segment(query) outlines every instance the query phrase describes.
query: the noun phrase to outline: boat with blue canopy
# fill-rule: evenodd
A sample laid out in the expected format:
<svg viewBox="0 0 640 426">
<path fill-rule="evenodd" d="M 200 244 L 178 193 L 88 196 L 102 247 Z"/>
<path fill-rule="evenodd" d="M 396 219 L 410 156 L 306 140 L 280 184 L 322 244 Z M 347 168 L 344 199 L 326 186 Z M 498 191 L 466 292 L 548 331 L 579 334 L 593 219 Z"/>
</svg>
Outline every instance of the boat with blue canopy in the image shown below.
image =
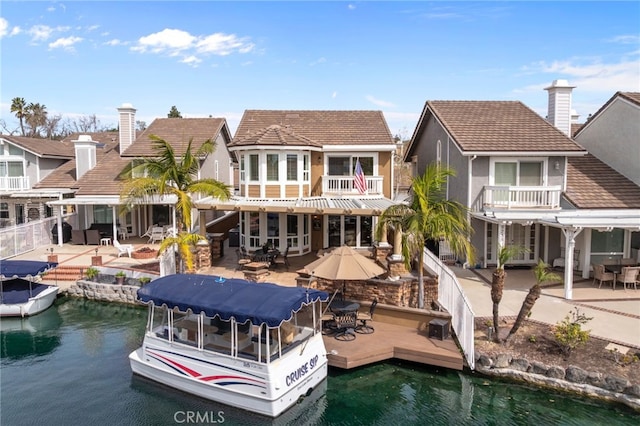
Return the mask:
<svg viewBox="0 0 640 426">
<path fill-rule="evenodd" d="M 198 396 L 271 417 L 277 417 L 311 392 L 326 379 L 328 363 L 320 326 L 321 304 L 329 299 L 327 293 L 314 289 L 299 287 L 286 287 L 271 283 L 257 283 L 239 279 L 226 279 L 218 276 L 191 274 L 175 274 L 156 279 L 138 290 L 138 300 L 149 305 L 149 316 L 142 346 L 130 354 L 130 362 L 133 373 Z"/>
<path fill-rule="evenodd" d="M 0 317 L 24 317 L 34 315 L 48 309 L 54 302 L 57 296 L 58 286 L 49 285 L 38 282 L 41 278 L 42 273 L 58 265 L 55 263 L 25 260 L 0 260 Z"/>
</svg>

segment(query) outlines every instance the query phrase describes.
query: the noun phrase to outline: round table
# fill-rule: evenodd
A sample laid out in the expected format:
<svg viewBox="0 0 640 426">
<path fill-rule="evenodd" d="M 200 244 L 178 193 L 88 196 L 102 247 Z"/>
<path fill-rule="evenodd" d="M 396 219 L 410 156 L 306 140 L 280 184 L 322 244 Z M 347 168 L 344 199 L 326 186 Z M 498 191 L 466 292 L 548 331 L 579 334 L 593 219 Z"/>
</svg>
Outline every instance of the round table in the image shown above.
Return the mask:
<svg viewBox="0 0 640 426">
<path fill-rule="evenodd" d="M 336 314 L 340 314 L 350 312 L 354 312 L 358 310 L 360 306 L 357 302 L 346 300 L 333 300 L 329 306 L 329 308 L 332 312 Z"/>
</svg>

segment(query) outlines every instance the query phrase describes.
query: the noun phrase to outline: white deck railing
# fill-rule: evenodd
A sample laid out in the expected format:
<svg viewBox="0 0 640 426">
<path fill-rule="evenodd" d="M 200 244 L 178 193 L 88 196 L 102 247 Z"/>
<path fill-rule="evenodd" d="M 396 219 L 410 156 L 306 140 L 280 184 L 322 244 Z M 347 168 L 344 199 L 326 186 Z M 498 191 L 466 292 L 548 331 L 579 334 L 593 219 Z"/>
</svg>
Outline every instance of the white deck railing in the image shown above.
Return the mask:
<svg viewBox="0 0 640 426">
<path fill-rule="evenodd" d="M 431 252 L 425 248 L 423 258 L 424 266 L 433 272 L 438 278 L 438 302 L 451 314 L 452 320 L 452 327 L 455 332 L 469 367 L 473 370 L 475 366 L 474 337 L 474 315 L 471 305 L 464 294 L 455 274 Z"/>
<path fill-rule="evenodd" d="M 28 175 L 23 177 L 0 177 L 0 191 L 24 191 L 30 189 L 30 181 Z"/>
<path fill-rule="evenodd" d="M 532 208 L 555 209 L 559 208 L 560 204 L 561 190 L 561 186 L 485 186 L 481 196 L 481 204 L 477 210 L 487 207 L 513 209 Z"/>
<path fill-rule="evenodd" d="M 359 190 L 354 187 L 354 176 L 322 176 L 322 189 L 323 195 L 331 194 L 346 195 L 358 195 L 360 194 Z M 367 191 L 368 195 L 375 195 L 382 194 L 383 190 L 383 176 L 365 176 L 365 178 L 368 190 Z"/>
</svg>

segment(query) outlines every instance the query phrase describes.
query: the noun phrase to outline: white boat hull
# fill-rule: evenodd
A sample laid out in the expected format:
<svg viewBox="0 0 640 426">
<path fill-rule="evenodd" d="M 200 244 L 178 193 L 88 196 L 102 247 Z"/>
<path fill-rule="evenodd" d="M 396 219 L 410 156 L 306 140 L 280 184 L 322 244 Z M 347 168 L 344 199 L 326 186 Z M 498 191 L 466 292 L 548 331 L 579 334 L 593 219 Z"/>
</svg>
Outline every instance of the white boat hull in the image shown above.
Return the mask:
<svg viewBox="0 0 640 426">
<path fill-rule="evenodd" d="M 279 358 L 267 364 L 165 341 L 147 333 L 143 346 L 130 354 L 130 362 L 133 373 L 197 396 L 270 417 L 276 417 L 298 402 L 326 379 L 328 366 L 325 348 L 320 334 L 314 336 L 304 345 L 299 345 L 284 354 Z"/>
<path fill-rule="evenodd" d="M 0 317 L 22 317 L 35 315 L 49 308 L 55 302 L 58 291 L 58 287 L 50 286 L 49 287 L 36 296 L 23 303 L 11 304 L 0 304 Z"/>
</svg>

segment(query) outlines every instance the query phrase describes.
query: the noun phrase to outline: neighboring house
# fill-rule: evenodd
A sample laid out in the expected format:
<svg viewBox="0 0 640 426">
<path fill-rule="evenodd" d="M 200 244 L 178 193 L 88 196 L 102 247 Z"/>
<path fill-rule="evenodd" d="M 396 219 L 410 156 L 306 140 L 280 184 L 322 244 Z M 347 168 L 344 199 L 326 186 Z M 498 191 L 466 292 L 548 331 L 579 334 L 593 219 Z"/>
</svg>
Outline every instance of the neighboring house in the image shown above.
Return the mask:
<svg viewBox="0 0 640 426">
<path fill-rule="evenodd" d="M 432 161 L 454 168 L 458 175 L 448 181 L 447 195 L 469 207 L 471 223 L 475 231 L 472 240 L 480 264 L 484 267 L 495 266 L 499 248 L 506 245 L 520 246 L 528 250 L 511 260 L 511 264 L 533 265 L 540 258 L 550 263 L 559 258 L 565 269 L 565 297 L 570 299 L 574 267 L 582 272 L 583 277 L 589 277 L 590 263 L 600 260 L 603 253 L 592 251 L 592 242 L 602 240 L 608 242 L 622 237 L 619 251 L 606 255 L 617 257 L 629 256 L 632 232 L 640 228 L 640 189 L 614 171 L 602 164 L 568 136 L 571 128 L 571 87 L 559 80 L 549 87 L 549 118 L 558 128 L 518 101 L 427 101 L 404 159 L 413 163 L 415 171 L 419 173 Z M 594 195 L 600 202 L 594 206 Z M 612 187 L 603 182 L 616 182 Z"/>
<path fill-rule="evenodd" d="M 77 228 L 86 229 L 92 226 L 107 230 L 108 235 L 116 235 L 120 229 L 128 235 L 143 235 L 151 225 L 168 226 L 174 224 L 174 213 L 175 197 L 167 196 L 144 200 L 126 212 L 121 209 L 122 205 L 120 194 L 123 182 L 120 175 L 127 165 L 138 160 L 155 156 L 149 136 L 155 135 L 169 142 L 178 156 L 184 152 L 189 141 L 193 139 L 192 152 L 196 151 L 206 139 L 210 139 L 216 142 L 216 149 L 212 154 L 200 159 L 200 169 L 197 178 L 213 178 L 233 186 L 233 159 L 226 147 L 231 138 L 226 121 L 222 118 L 163 118 L 154 120 L 146 130 L 136 135 L 135 126 L 135 109 L 128 103 L 119 108 L 119 130 L 116 149 L 106 153 L 102 158 L 99 154 L 100 144 L 89 135 L 80 137 L 75 141 L 76 161 L 44 181 L 41 186 L 58 185 L 60 181 L 69 180 L 68 185 L 75 189 L 75 198 L 48 203 L 53 206 L 76 205 L 78 210 Z M 195 217 L 196 225 L 199 218 Z"/>
<path fill-rule="evenodd" d="M 346 245 L 354 247 L 371 247 L 374 243 L 374 234 L 377 218 L 392 203 L 394 187 L 393 170 L 393 156 L 396 146 L 381 111 L 245 110 L 232 142 L 228 146 L 239 161 L 239 192 L 230 200 L 225 202 L 215 199 L 203 199 L 196 205 L 202 210 L 240 211 L 240 244 L 255 252 L 267 242 L 283 251 L 289 246 L 289 255 L 296 256 L 325 248 Z M 364 174 L 363 186 L 359 188 L 355 179 L 357 162 Z"/>
<path fill-rule="evenodd" d="M 612 168 L 636 184 L 640 186 L 640 92 L 618 92 L 613 96 L 600 109 L 587 120 L 574 135 L 574 139 L 592 154 L 607 164 Z"/>
<path fill-rule="evenodd" d="M 0 228 L 22 224 L 28 221 L 52 216 L 52 212 L 45 202 L 65 197 L 71 192 L 68 188 L 60 187 L 43 190 L 38 189 L 38 184 L 58 168 L 69 162 L 74 158 L 73 144 L 63 141 L 31 138 L 6 135 L 0 135 Z"/>
</svg>

